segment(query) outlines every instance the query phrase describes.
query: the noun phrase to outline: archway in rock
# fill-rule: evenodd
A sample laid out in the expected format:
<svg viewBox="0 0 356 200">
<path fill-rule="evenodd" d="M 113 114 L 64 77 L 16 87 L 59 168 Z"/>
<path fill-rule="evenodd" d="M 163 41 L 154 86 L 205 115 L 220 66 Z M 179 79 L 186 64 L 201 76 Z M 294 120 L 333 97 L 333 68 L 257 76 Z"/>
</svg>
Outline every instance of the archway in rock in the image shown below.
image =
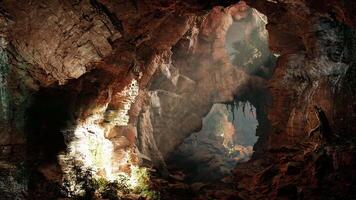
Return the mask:
<svg viewBox="0 0 356 200">
<path fill-rule="evenodd" d="M 218 181 L 226 176 L 231 176 L 231 172 L 237 163 L 246 162 L 251 158 L 253 151 L 253 145 L 257 142 L 256 130 L 258 123 L 256 116 L 256 109 L 248 102 L 246 103 L 240 103 L 234 106 L 227 104 L 214 104 L 207 116 L 204 117 L 202 129 L 198 132 L 194 133 L 184 140 L 182 144 L 172 154 L 167 162 L 169 169 L 173 174 L 175 170 L 181 170 L 186 176 L 186 181 L 191 183 L 198 182 L 211 182 Z"/>
<path fill-rule="evenodd" d="M 269 48 L 268 41 L 268 33 L 266 28 L 267 22 L 267 17 L 255 9 L 250 8 L 247 16 L 239 20 L 235 20 L 231 25 L 228 30 L 226 34 L 226 40 L 225 45 L 230 58 L 231 63 L 237 67 L 243 69 L 246 73 L 260 77 L 267 80 L 271 77 L 274 66 L 277 59 L 277 56 L 273 54 Z"/>
</svg>

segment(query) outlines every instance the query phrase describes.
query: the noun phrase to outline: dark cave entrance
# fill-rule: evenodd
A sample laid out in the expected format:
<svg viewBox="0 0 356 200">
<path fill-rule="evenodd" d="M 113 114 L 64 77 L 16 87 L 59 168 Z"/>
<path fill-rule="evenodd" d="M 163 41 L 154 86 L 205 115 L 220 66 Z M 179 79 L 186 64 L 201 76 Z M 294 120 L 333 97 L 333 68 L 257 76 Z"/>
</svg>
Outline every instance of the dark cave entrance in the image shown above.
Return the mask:
<svg viewBox="0 0 356 200">
<path fill-rule="evenodd" d="M 64 138 L 61 129 L 66 126 L 66 121 L 70 118 L 70 114 L 68 110 L 68 106 L 70 101 L 70 97 L 67 93 L 56 88 L 57 89 L 41 89 L 34 97 L 31 105 L 27 111 L 27 116 L 34 116 L 28 119 L 26 125 L 26 129 L 28 133 L 28 150 L 29 158 L 33 158 L 45 162 L 56 162 L 58 153 L 66 149 Z"/>
</svg>

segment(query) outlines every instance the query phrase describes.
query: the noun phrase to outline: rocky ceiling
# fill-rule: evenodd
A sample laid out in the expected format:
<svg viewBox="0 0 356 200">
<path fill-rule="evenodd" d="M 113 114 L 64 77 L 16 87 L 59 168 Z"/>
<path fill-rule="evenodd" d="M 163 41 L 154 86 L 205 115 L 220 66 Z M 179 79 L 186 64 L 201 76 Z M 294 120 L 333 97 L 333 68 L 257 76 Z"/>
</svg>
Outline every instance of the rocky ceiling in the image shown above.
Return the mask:
<svg viewBox="0 0 356 200">
<path fill-rule="evenodd" d="M 164 161 L 170 154 L 187 136 L 201 128 L 202 119 L 209 111 L 213 103 L 228 102 L 256 90 L 269 88 L 273 101 L 269 108 L 259 112 L 267 112 L 268 119 L 260 134 L 260 141 L 254 146 L 255 156 L 251 161 L 237 166 L 231 179 L 235 189 L 233 196 L 216 196 L 212 198 L 255 199 L 355 199 L 355 160 L 356 98 L 355 93 L 356 3 L 352 1 L 316 0 L 249 0 L 245 2 L 231 1 L 169 0 L 165 1 L 139 0 L 106 1 L 102 0 L 50 1 L 2 0 L 0 4 L 0 125 L 1 129 L 0 148 L 0 192 L 5 199 L 50 199 L 64 195 L 54 185 L 66 185 L 67 196 L 75 196 L 75 188 L 69 185 L 82 180 L 72 172 L 92 168 L 96 175 L 110 181 L 120 173 L 133 174 L 133 168 L 147 162 L 158 170 L 162 176 L 168 176 Z M 225 35 L 232 22 L 245 17 L 250 5 L 268 17 L 269 48 L 279 56 L 271 79 L 267 80 L 247 73 L 232 66 L 225 48 Z"/>
</svg>

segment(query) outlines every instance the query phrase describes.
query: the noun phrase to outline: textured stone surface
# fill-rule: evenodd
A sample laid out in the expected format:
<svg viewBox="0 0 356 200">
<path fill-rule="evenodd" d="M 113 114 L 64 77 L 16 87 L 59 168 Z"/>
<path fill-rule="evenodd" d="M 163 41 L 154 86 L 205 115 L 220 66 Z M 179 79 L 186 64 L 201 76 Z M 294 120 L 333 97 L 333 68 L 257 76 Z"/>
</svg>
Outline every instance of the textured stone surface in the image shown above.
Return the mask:
<svg viewBox="0 0 356 200">
<path fill-rule="evenodd" d="M 340 168 L 334 164 L 338 162 L 338 157 L 355 158 L 350 152 L 354 152 L 353 144 L 353 128 L 345 124 L 341 125 L 340 121 L 346 121 L 353 124 L 355 119 L 349 111 L 350 100 L 355 97 L 351 93 L 356 84 L 345 77 L 354 75 L 354 65 L 350 61 L 354 59 L 354 45 L 345 41 L 354 41 L 355 31 L 339 21 L 337 16 L 331 14 L 335 8 L 329 7 L 325 10 L 321 4 L 314 2 L 310 4 L 299 1 L 289 1 L 282 4 L 267 2 L 248 1 L 249 4 L 267 15 L 268 19 L 269 43 L 272 50 L 281 55 L 278 59 L 276 68 L 269 84 L 273 100 L 272 105 L 268 112 L 268 118 L 272 126 L 265 146 L 266 150 L 263 157 L 237 167 L 236 173 L 239 186 L 249 191 L 250 195 L 259 194 L 252 198 L 262 197 L 296 199 L 302 196 L 309 199 L 352 198 L 355 194 L 350 190 L 354 177 L 354 170 L 347 171 L 354 163 L 348 162 Z M 327 120 L 320 120 L 315 112 L 314 106 L 319 106 L 325 114 Z M 331 126 L 326 129 L 318 130 L 309 136 L 312 130 L 318 125 L 325 126 L 325 121 Z M 320 195 L 317 191 L 329 191 L 327 196 Z M 344 177 L 345 173 L 350 179 L 341 178 L 335 181 L 336 176 Z M 325 136 L 328 131 L 332 131 L 332 136 Z M 340 114 L 339 110 L 344 110 L 344 114 Z M 347 25 L 354 26 L 346 20 Z M 344 172 L 340 172 L 341 168 L 344 168 Z M 349 12 L 345 10 L 336 12 Z M 345 184 L 351 186 L 344 188 Z M 332 141 L 326 138 L 332 137 Z M 348 94 L 347 98 L 342 96 Z"/>
<path fill-rule="evenodd" d="M 9 1 L 0 2 L 1 96 L 1 159 L 7 163 L 2 168 L 1 188 L 1 192 L 19 194 L 26 186 L 13 182 L 13 161 L 17 164 L 26 157 L 32 173 L 28 195 L 37 199 L 53 198 L 55 191 L 50 191 L 48 186 L 52 182 L 49 170 L 56 169 L 58 153 L 63 152 L 71 141 L 64 141 L 63 133 L 67 128 L 71 140 L 73 129 L 100 111 L 100 119 L 89 122 L 95 127 L 99 128 L 100 140 L 119 147 L 104 159 L 107 165 L 126 172 L 128 163 L 117 166 L 116 160 L 124 161 L 127 154 L 135 151 L 133 135 L 141 136 L 143 155 L 136 155 L 143 160 L 162 159 L 187 136 L 201 127 L 201 119 L 209 110 L 213 102 L 229 101 L 252 81 L 247 74 L 231 66 L 224 47 L 225 33 L 233 19 L 243 18 L 245 5 L 237 8 L 212 7 L 216 5 L 231 5 L 233 1 L 62 1 Z M 355 161 L 354 139 L 355 127 L 355 35 L 355 2 L 344 0 L 311 1 L 293 0 L 283 1 L 247 0 L 248 4 L 268 16 L 269 47 L 280 56 L 269 85 L 272 93 L 273 103 L 267 114 L 272 128 L 258 146 L 259 157 L 236 168 L 236 185 L 241 199 L 328 199 L 354 199 Z M 333 135 L 331 143 L 319 138 L 326 132 L 316 131 L 309 138 L 308 133 L 320 123 L 313 106 L 318 106 L 323 110 Z M 91 128 L 83 130 L 84 137 L 75 139 L 81 141 L 95 137 Z M 138 91 L 125 92 L 133 80 L 137 81 Z M 135 130 L 138 123 L 145 130 Z M 24 150 L 26 139 L 28 144 L 26 154 Z M 2 101 L 8 94 L 10 101 Z M 9 71 L 3 64 L 11 66 Z"/>
<path fill-rule="evenodd" d="M 11 33 L 10 42 L 14 47 L 19 55 L 32 65 L 34 65 L 33 74 L 42 84 L 47 85 L 56 82 L 63 84 L 69 79 L 78 78 L 83 74 L 96 62 L 100 61 L 103 57 L 107 56 L 112 52 L 112 48 L 109 42 L 113 37 L 120 38 L 120 33 L 115 28 L 107 17 L 94 8 L 87 0 L 80 3 L 55 1 L 35 1 L 35 2 L 21 1 L 17 2 L 9 1 L 2 2 L 2 6 L 12 18 L 12 22 L 8 29 Z"/>
</svg>

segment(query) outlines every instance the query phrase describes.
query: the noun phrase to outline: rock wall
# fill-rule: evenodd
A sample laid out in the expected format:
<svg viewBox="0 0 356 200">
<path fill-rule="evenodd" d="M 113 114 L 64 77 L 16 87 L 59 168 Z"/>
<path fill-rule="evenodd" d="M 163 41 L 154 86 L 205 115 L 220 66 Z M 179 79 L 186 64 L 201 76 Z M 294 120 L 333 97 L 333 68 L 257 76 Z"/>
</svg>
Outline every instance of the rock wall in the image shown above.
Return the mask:
<svg viewBox="0 0 356 200">
<path fill-rule="evenodd" d="M 244 3 L 228 7 L 212 7 L 217 5 L 230 6 L 234 1 L 125 1 L 101 1 L 97 0 L 69 1 L 4 1 L 0 2 L 0 65 L 1 123 L 1 181 L 0 188 L 5 197 L 28 198 L 52 198 L 57 192 L 49 189 L 51 184 L 63 182 L 67 170 L 72 168 L 70 158 L 74 155 L 81 166 L 95 165 L 97 175 L 109 178 L 120 171 L 130 173 L 130 166 L 146 161 L 164 170 L 163 159 L 192 132 L 200 129 L 202 116 L 206 115 L 213 103 L 232 101 L 235 95 L 246 94 L 246 89 L 264 87 L 264 81 L 232 66 L 224 46 L 226 31 L 233 20 L 243 18 L 246 8 Z M 247 0 L 248 4 L 268 16 L 269 48 L 280 55 L 270 85 L 273 103 L 267 114 L 271 127 L 256 148 L 259 155 L 256 159 L 237 167 L 235 174 L 241 197 L 246 199 L 267 198 L 306 199 L 354 198 L 355 162 L 354 140 L 355 122 L 355 30 L 354 14 L 356 5 L 353 1 L 303 1 L 299 0 L 283 1 L 261 1 Z M 100 152 L 94 152 L 90 145 L 103 145 Z M 22 173 L 22 168 L 30 170 L 30 174 Z M 14 179 L 16 173 L 21 176 L 21 181 Z M 329 196 L 319 196 L 326 191 Z"/>
<path fill-rule="evenodd" d="M 171 48 L 190 28 L 194 17 L 211 5 L 199 4 L 194 1 L 189 2 L 125 1 L 120 2 L 94 1 L 23 1 L 1 1 L 1 95 L 2 99 L 1 110 L 3 119 L 1 125 L 4 129 L 1 145 L 1 158 L 4 163 L 10 163 L 11 170 L 18 168 L 25 158 L 24 167 L 31 172 L 22 178 L 29 180 L 28 192 L 16 191 L 20 198 L 24 198 L 24 193 L 29 198 L 50 198 L 57 193 L 50 186 L 71 179 L 69 172 L 73 170 L 73 157 L 76 164 L 84 167 L 93 166 L 97 174 L 108 179 L 120 172 L 130 173 L 130 166 L 136 165 L 136 152 L 135 143 L 136 125 L 135 120 L 141 109 L 139 97 L 143 95 L 148 83 L 158 67 L 167 61 Z M 0 192 L 11 196 L 14 192 L 7 182 L 3 182 Z M 5 164 L 2 169 L 4 173 L 10 170 Z M 23 121 L 17 130 L 16 124 Z"/>
<path fill-rule="evenodd" d="M 349 10 L 329 2 L 323 3 L 326 7 L 317 2 L 290 1 L 280 2 L 246 1 L 252 6 L 268 16 L 269 47 L 276 53 L 280 54 L 271 80 L 269 84 L 273 100 L 272 105 L 268 112 L 271 128 L 263 157 L 237 167 L 236 173 L 239 186 L 248 190 L 254 198 L 267 197 L 279 199 L 297 199 L 301 198 L 314 199 L 355 198 L 352 183 L 355 178 L 355 171 L 350 169 L 354 166 L 355 152 L 353 145 L 354 128 L 345 124 L 355 123 L 353 115 L 351 99 L 355 98 L 352 92 L 355 87 L 354 81 L 346 77 L 354 76 L 354 48 L 355 32 L 352 28 L 353 23 L 345 19 Z M 353 3 L 342 2 L 350 8 L 354 7 Z"/>
</svg>

